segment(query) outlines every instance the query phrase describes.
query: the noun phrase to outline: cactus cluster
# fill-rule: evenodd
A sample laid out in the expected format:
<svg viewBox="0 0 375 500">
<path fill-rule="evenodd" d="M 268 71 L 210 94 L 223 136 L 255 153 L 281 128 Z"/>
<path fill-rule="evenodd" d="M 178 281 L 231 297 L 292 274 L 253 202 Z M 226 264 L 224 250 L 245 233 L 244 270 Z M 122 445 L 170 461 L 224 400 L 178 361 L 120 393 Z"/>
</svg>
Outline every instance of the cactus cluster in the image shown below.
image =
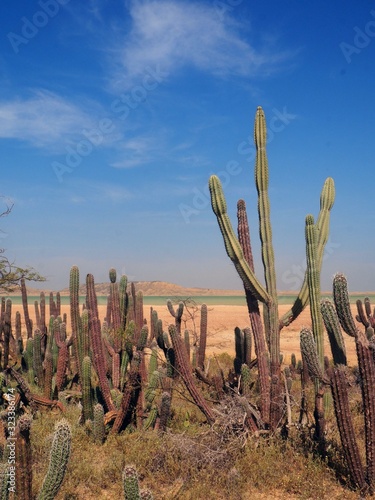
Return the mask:
<svg viewBox="0 0 375 500">
<path fill-rule="evenodd" d="M 263 286 L 255 274 L 245 202 L 240 200 L 237 206 L 238 231 L 236 235 L 228 215 L 225 198 L 219 178 L 214 175 L 210 177 L 209 184 L 212 207 L 217 219 L 227 253 L 243 282 L 254 339 L 254 346 L 258 361 L 259 382 L 261 391 L 261 409 L 263 421 L 273 429 L 279 425 L 283 405 L 281 395 L 282 390 L 280 364 L 280 330 L 294 320 L 308 303 L 314 303 L 309 293 L 308 280 L 310 284 L 310 292 L 313 284 L 318 285 L 324 247 L 328 239 L 329 215 L 334 199 L 334 187 L 332 178 L 326 179 L 321 196 L 320 211 L 316 224 L 311 216 L 307 216 L 306 229 L 307 252 L 311 256 L 301 289 L 293 306 L 283 317 L 279 319 L 274 253 L 272 241 L 272 230 L 270 216 L 270 202 L 268 193 L 269 175 L 266 148 L 267 137 L 265 116 L 262 108 L 258 107 L 255 118 L 254 135 L 256 151 L 255 180 L 258 196 L 259 228 L 265 285 Z M 263 304 L 263 323 L 260 315 L 259 302 Z M 317 338 L 318 346 L 321 340 Z M 316 296 L 320 295 L 316 290 Z"/>
</svg>

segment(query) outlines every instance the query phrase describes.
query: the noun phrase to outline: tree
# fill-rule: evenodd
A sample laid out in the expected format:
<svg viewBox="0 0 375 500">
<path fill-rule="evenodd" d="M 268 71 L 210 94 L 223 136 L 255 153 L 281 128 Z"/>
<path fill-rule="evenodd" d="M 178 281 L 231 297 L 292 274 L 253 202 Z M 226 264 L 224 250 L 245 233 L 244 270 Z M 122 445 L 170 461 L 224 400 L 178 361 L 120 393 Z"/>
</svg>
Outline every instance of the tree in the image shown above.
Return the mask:
<svg viewBox="0 0 375 500">
<path fill-rule="evenodd" d="M 39 274 L 36 270 L 28 266 L 24 268 L 17 266 L 4 255 L 6 249 L 0 248 L 0 291 L 10 292 L 20 285 L 21 278 L 27 281 L 35 281 L 40 282 L 45 281 L 45 278 Z M 6 204 L 6 208 L 0 215 L 2 217 L 9 215 L 13 207 L 13 202 L 10 205 Z"/>
</svg>

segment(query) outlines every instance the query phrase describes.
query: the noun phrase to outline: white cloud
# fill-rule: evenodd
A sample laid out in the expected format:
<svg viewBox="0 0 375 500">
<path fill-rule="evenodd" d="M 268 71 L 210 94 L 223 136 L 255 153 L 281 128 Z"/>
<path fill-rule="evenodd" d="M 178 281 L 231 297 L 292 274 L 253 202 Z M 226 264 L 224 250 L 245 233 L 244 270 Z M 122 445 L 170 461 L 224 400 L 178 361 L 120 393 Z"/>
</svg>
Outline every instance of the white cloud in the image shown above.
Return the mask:
<svg viewBox="0 0 375 500">
<path fill-rule="evenodd" d="M 121 153 L 121 158 L 110 165 L 114 168 L 123 169 L 138 167 L 158 160 L 163 153 L 163 146 L 164 142 L 163 137 L 163 131 L 159 130 L 153 137 L 142 135 L 131 138 L 122 142 L 119 146 Z"/>
<path fill-rule="evenodd" d="M 27 142 L 37 147 L 44 148 L 57 148 L 66 145 L 62 142 L 69 138 L 81 133 L 83 128 L 89 128 L 94 120 L 79 107 L 59 96 L 51 92 L 42 90 L 38 90 L 29 98 L 20 98 L 5 102 L 0 102 L 0 138 L 15 139 Z"/>
<path fill-rule="evenodd" d="M 214 4 L 204 5 L 198 2 L 163 0 L 150 0 L 146 1 L 132 1 L 130 9 L 132 24 L 124 45 L 121 50 L 121 62 L 123 66 L 117 76 L 117 81 L 129 87 L 142 77 L 149 67 L 157 68 L 169 74 L 178 70 L 182 67 L 191 66 L 220 77 L 225 77 L 229 75 L 256 76 L 263 73 L 269 73 L 287 56 L 275 50 L 272 52 L 254 49 L 241 35 L 239 24 L 227 16 L 219 16 Z"/>
</svg>

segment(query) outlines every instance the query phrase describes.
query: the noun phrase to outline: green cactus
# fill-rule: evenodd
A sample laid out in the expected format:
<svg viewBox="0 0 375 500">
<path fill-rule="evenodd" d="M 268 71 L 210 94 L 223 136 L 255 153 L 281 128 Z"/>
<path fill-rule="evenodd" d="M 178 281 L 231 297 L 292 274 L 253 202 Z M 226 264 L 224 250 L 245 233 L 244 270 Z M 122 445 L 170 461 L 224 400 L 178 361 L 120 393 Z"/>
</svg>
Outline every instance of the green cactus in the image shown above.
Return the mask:
<svg viewBox="0 0 375 500">
<path fill-rule="evenodd" d="M 159 428 L 160 432 L 165 432 L 167 428 L 168 421 L 170 416 L 171 406 L 171 396 L 170 392 L 166 391 L 164 391 L 161 396 L 160 411 L 159 413 L 160 417 Z"/>
<path fill-rule="evenodd" d="M 146 346 L 147 342 L 148 334 L 148 326 L 146 325 L 144 325 L 141 329 L 137 342 L 137 346 L 136 347 L 137 351 L 143 351 Z"/>
<path fill-rule="evenodd" d="M 309 293 L 310 310 L 310 314 L 312 322 L 312 329 L 316 345 L 318 355 L 319 363 L 322 369 L 324 365 L 324 333 L 320 307 L 320 274 L 317 253 L 317 229 L 312 215 L 307 215 L 305 221 L 306 252 L 307 264 L 307 281 Z"/>
<path fill-rule="evenodd" d="M 27 338 L 31 338 L 32 336 L 32 323 L 30 319 L 28 305 L 27 292 L 26 287 L 25 280 L 23 277 L 20 281 L 22 300 L 25 321 L 27 332 Z"/>
<path fill-rule="evenodd" d="M 104 409 L 102 405 L 98 403 L 94 406 L 93 413 L 93 433 L 94 441 L 99 444 L 103 444 L 105 440 L 105 435 L 106 435 L 105 431 L 104 418 Z"/>
<path fill-rule="evenodd" d="M 184 308 L 184 304 L 181 300 L 179 303 L 176 310 L 174 309 L 172 301 L 169 298 L 167 301 L 167 306 L 168 310 L 172 316 L 173 317 L 175 318 L 175 325 L 178 333 L 180 333 L 181 332 L 181 328 L 182 316 Z"/>
<path fill-rule="evenodd" d="M 127 289 L 127 277 L 128 276 L 124 275 L 120 277 L 119 288 L 119 297 L 120 315 L 121 329 L 124 330 L 126 325 L 126 321 L 128 304 L 128 296 L 126 291 Z"/>
<path fill-rule="evenodd" d="M 10 490 L 8 481 L 9 475 L 9 465 L 5 463 L 0 463 L 0 500 L 8 500 L 9 498 Z"/>
<path fill-rule="evenodd" d="M 248 396 L 250 394 L 251 380 L 251 373 L 249 368 L 247 364 L 242 364 L 240 371 L 241 375 L 241 391 L 244 396 Z"/>
<path fill-rule="evenodd" d="M 343 274 L 338 273 L 334 276 L 333 283 L 333 297 L 337 314 L 342 328 L 349 336 L 354 337 L 356 336 L 357 330 L 351 311 L 350 304 L 350 300 L 348 290 L 348 286 L 346 278 Z"/>
<path fill-rule="evenodd" d="M 63 419 L 56 423 L 50 454 L 50 459 L 47 473 L 44 479 L 41 490 L 37 498 L 39 500 L 53 500 L 56 496 L 62 484 L 65 474 L 70 456 L 72 435 L 69 423 L 64 419 Z"/>
<path fill-rule="evenodd" d="M 319 357 L 316 344 L 312 330 L 308 328 L 303 328 L 300 333 L 300 342 L 301 352 L 304 363 L 306 363 L 310 377 L 317 379 L 320 381 L 324 380 L 324 376 L 323 369 L 320 363 Z"/>
<path fill-rule="evenodd" d="M 197 359 L 197 363 L 198 367 L 204 370 L 205 362 L 205 358 L 207 339 L 207 332 L 208 312 L 206 304 L 202 304 L 201 308 L 200 329 L 199 343 Z"/>
<path fill-rule="evenodd" d="M 140 493 L 138 475 L 135 465 L 126 465 L 124 468 L 122 477 L 123 477 L 124 500 L 140 500 Z"/>
<path fill-rule="evenodd" d="M 329 339 L 334 362 L 335 366 L 341 364 L 346 365 L 347 361 L 345 344 L 341 330 L 339 321 L 334 305 L 331 300 L 327 299 L 323 299 L 320 304 L 321 311 L 326 330 L 328 334 Z"/>
</svg>

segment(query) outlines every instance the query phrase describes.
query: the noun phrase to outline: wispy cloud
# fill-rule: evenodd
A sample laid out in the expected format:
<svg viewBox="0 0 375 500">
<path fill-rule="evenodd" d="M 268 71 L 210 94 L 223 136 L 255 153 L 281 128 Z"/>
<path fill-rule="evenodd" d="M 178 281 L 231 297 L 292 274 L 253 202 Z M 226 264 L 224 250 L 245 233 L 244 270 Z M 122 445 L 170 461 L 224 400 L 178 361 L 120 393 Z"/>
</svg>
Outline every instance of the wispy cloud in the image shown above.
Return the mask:
<svg viewBox="0 0 375 500">
<path fill-rule="evenodd" d="M 121 169 L 125 169 L 137 167 L 153 162 L 159 159 L 162 154 L 164 142 L 163 138 L 164 132 L 160 131 L 152 137 L 147 135 L 141 135 L 125 140 L 119 144 L 119 151 L 118 156 L 120 155 L 119 159 L 111 163 L 112 167 Z"/>
<path fill-rule="evenodd" d="M 239 24 L 228 16 L 219 16 L 214 3 L 204 5 L 198 2 L 163 0 L 132 1 L 130 8 L 132 24 L 121 52 L 122 74 L 121 83 L 129 86 L 143 74 L 147 67 L 160 67 L 164 72 L 174 73 L 183 67 L 190 66 L 220 77 L 225 77 L 229 75 L 255 76 L 265 72 L 271 73 L 278 64 L 286 58 L 287 54 L 276 50 L 258 49 L 253 47 L 241 37 Z M 117 82 L 121 78 L 118 73 Z"/>
<path fill-rule="evenodd" d="M 82 133 L 82 129 L 90 127 L 93 123 L 93 118 L 80 107 L 51 92 L 43 90 L 36 90 L 31 97 L 18 98 L 10 101 L 0 102 L 0 138 L 15 139 L 23 141 L 36 147 L 54 149 L 64 145 L 63 141 Z"/>
</svg>

